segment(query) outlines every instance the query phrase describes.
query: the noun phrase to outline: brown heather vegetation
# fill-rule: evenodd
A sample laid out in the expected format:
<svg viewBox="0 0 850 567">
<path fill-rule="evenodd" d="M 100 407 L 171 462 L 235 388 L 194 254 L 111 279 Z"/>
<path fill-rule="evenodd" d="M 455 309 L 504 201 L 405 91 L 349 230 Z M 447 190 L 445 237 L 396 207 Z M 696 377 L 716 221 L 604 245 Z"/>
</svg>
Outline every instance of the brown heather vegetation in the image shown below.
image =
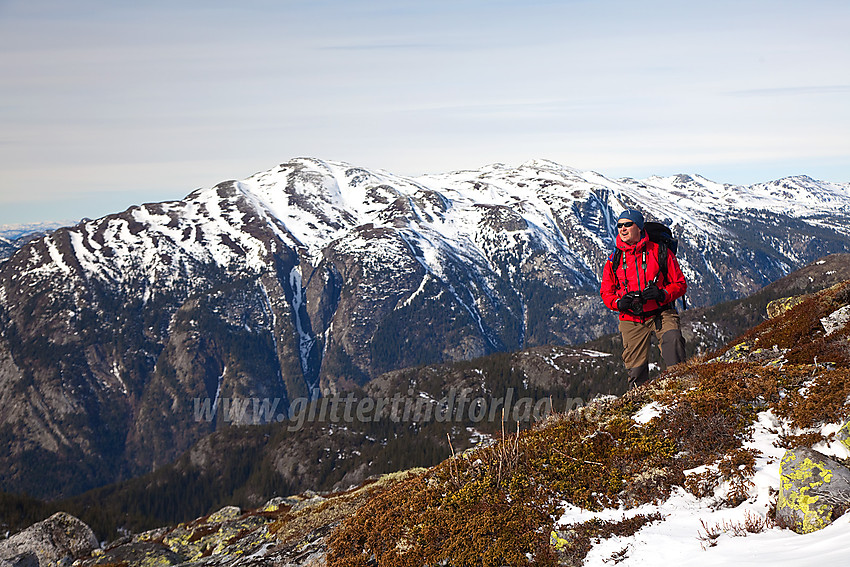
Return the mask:
<svg viewBox="0 0 850 567">
<path fill-rule="evenodd" d="M 676 366 L 656 380 L 617 399 L 602 400 L 567 414 L 558 414 L 517 435 L 505 436 L 495 445 L 449 459 L 427 471 L 398 482 L 376 494 L 338 527 L 329 540 L 328 565 L 399 567 L 426 565 L 480 566 L 580 564 L 592 540 L 620 533 L 632 533 L 657 517 L 640 517 L 628 523 L 591 521 L 576 525 L 556 526 L 562 502 L 593 510 L 623 505 L 629 507 L 664 499 L 674 486 L 682 486 L 700 498 L 711 495 L 721 482 L 728 483 L 726 506 L 736 506 L 747 498 L 758 452 L 742 447 L 759 412 L 769 409 L 803 432 L 784 441 L 814 443 L 822 438 L 804 429 L 848 418 L 847 400 L 850 395 L 850 340 L 847 327 L 826 337 L 819 320 L 850 301 L 850 282 L 846 282 L 807 299 L 783 315 L 754 328 L 724 350 Z M 660 414 L 644 425 L 632 420 L 633 415 L 651 401 L 659 403 Z M 685 471 L 709 463 L 715 465 L 703 473 L 684 476 Z M 549 543 L 552 530 L 563 536 L 557 547 Z"/>
</svg>

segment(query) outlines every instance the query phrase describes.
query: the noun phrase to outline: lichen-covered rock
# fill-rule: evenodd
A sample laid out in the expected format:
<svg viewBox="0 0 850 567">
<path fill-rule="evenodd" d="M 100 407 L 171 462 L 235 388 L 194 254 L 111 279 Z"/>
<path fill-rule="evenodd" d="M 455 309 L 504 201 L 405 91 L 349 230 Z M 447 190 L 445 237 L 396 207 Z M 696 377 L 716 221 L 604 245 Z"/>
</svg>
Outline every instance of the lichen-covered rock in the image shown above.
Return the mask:
<svg viewBox="0 0 850 567">
<path fill-rule="evenodd" d="M 236 519 L 242 515 L 242 511 L 239 507 L 233 506 L 226 506 L 210 515 L 207 520 L 207 523 L 219 523 Z"/>
<path fill-rule="evenodd" d="M 839 441 L 850 453 L 850 420 L 842 426 L 836 434 L 836 440 Z"/>
<path fill-rule="evenodd" d="M 734 362 L 745 361 L 751 350 L 752 350 L 752 346 L 746 342 L 738 343 L 713 361 L 715 362 Z"/>
<path fill-rule="evenodd" d="M 244 517 L 234 517 L 235 512 L 239 508 L 229 507 L 212 515 L 204 521 L 198 521 L 179 526 L 164 536 L 162 542 L 168 549 L 193 561 L 212 555 L 247 555 L 275 539 L 268 531 L 267 527 L 272 520 L 261 515 L 250 514 Z"/>
<path fill-rule="evenodd" d="M 98 553 L 93 560 L 85 563 L 86 567 L 125 565 L 144 567 L 167 567 L 185 562 L 186 558 L 157 543 L 146 541 L 132 541 L 109 548 L 102 553 Z"/>
<path fill-rule="evenodd" d="M 803 301 L 807 296 L 794 296 L 792 297 L 781 298 L 769 302 L 766 308 L 768 318 L 772 319 L 784 313 Z"/>
<path fill-rule="evenodd" d="M 758 346 L 758 341 L 747 341 L 737 344 L 718 357 L 712 360 L 712 362 L 747 362 L 765 365 L 771 365 L 780 366 L 787 362 L 784 357 L 789 349 L 781 349 L 776 345 L 766 348 Z"/>
<path fill-rule="evenodd" d="M 245 512 L 236 507 L 226 507 L 210 515 L 172 528 L 159 529 L 128 537 L 78 563 L 78 567 L 92 567 L 106 565 L 124 565 L 146 567 L 165 567 L 176 564 L 198 567 L 222 567 L 234 565 L 249 566 L 265 564 L 279 554 L 279 541 L 268 529 L 279 516 L 279 512 Z"/>
<path fill-rule="evenodd" d="M 261 511 L 266 512 L 274 512 L 279 510 L 288 504 L 286 498 L 282 497 L 276 497 L 269 500 L 261 509 Z"/>
<path fill-rule="evenodd" d="M 292 503 L 292 512 L 296 512 L 310 507 L 318 505 L 325 501 L 325 498 L 309 490 L 304 493 L 302 498 Z"/>
<path fill-rule="evenodd" d="M 16 567 L 41 567 L 65 562 L 69 563 L 75 558 L 88 555 L 99 545 L 91 528 L 74 516 L 63 512 L 59 512 L 46 519 L 31 526 L 0 543 L 0 561 L 4 561 Z"/>
<path fill-rule="evenodd" d="M 825 527 L 850 506 L 850 470 L 829 457 L 811 449 L 802 448 L 787 451 L 780 464 L 780 489 L 776 515 L 779 523 L 799 533 L 809 533 Z"/>
</svg>

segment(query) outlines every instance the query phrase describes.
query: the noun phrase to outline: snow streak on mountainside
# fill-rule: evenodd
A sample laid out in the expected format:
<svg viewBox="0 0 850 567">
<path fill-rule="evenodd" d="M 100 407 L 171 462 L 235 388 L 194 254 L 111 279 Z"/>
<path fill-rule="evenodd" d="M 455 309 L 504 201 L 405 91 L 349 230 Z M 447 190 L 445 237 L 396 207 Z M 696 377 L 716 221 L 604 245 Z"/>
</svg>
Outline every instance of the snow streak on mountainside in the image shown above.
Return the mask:
<svg viewBox="0 0 850 567">
<path fill-rule="evenodd" d="M 850 241 L 842 226 L 850 210 L 850 185 L 822 183 L 803 176 L 744 188 L 717 184 L 696 176 L 615 180 L 538 159 L 514 168 L 498 164 L 474 170 L 410 178 L 341 163 L 301 157 L 246 179 L 192 192 L 184 200 L 144 205 L 56 231 L 21 248 L 0 267 L 0 435 L 11 442 L 10 463 L 27 453 L 30 462 L 85 463 L 96 453 L 97 465 L 86 466 L 84 486 L 132 474 L 173 458 L 211 428 L 225 426 L 233 416 L 210 423 L 193 420 L 194 398 L 279 397 L 283 409 L 295 398 L 351 389 L 388 370 L 546 344 L 583 342 L 616 329 L 616 317 L 601 304 L 597 293 L 602 266 L 613 248 L 616 216 L 624 207 L 639 207 L 651 218 L 671 224 L 680 241 L 678 257 L 691 285 L 688 296 L 693 305 L 706 305 L 744 295 L 827 253 L 849 251 Z M 14 489 L 44 490 L 38 478 L 17 467 L 3 479 Z"/>
<path fill-rule="evenodd" d="M 30 241 L 41 237 L 51 232 L 57 228 L 74 224 L 73 222 L 46 222 L 44 223 L 30 223 L 14 225 L 0 225 L 0 264 L 7 259 L 17 250 Z"/>
</svg>

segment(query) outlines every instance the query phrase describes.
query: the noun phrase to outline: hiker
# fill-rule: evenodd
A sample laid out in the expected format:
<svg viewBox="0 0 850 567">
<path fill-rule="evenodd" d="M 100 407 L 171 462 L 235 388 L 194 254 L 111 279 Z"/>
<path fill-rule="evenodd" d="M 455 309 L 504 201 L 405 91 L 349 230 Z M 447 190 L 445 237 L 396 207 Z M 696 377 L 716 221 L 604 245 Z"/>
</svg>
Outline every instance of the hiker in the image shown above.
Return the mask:
<svg viewBox="0 0 850 567">
<path fill-rule="evenodd" d="M 668 367 L 685 360 L 685 347 L 678 314 L 673 303 L 685 294 L 687 285 L 674 253 L 666 253 L 667 246 L 649 239 L 642 213 L 634 209 L 627 209 L 618 217 L 616 242 L 617 250 L 609 258 L 604 268 L 600 293 L 606 306 L 619 312 L 619 326 L 624 346 L 623 357 L 628 373 L 629 386 L 633 387 L 649 381 L 649 356 L 651 335 L 655 333 L 660 345 L 663 360 Z M 659 256 L 666 256 L 666 271 L 659 264 Z"/>
</svg>

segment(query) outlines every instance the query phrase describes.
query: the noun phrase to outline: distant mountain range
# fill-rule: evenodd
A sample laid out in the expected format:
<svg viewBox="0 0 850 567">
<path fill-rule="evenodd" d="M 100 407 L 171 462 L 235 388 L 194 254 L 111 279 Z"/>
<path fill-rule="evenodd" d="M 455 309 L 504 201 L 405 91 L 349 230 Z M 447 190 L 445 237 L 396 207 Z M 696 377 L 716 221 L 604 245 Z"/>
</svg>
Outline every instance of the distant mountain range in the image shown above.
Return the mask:
<svg viewBox="0 0 850 567">
<path fill-rule="evenodd" d="M 546 345 L 583 343 L 616 330 L 616 317 L 602 305 L 597 293 L 602 265 L 613 247 L 615 216 L 625 207 L 640 207 L 650 218 L 670 224 L 680 240 L 679 258 L 690 284 L 689 303 L 703 307 L 744 296 L 825 254 L 850 251 L 850 237 L 843 226 L 850 211 L 850 186 L 797 177 L 746 187 L 716 184 L 697 176 L 615 180 L 544 161 L 411 178 L 340 163 L 301 157 L 246 179 L 192 192 L 181 201 L 148 204 L 65 228 L 27 243 L 0 265 L 0 437 L 9 449 L 0 459 L 2 490 L 45 496 L 65 495 L 145 472 L 170 461 L 212 430 L 255 421 L 243 413 L 209 421 L 195 419 L 196 400 L 276 399 L 284 412 L 294 401 L 349 392 L 388 371 Z"/>
<path fill-rule="evenodd" d="M 32 240 L 48 234 L 54 230 L 63 226 L 69 226 L 75 224 L 74 222 L 45 222 L 41 223 L 28 223 L 12 225 L 0 225 L 0 264 L 16 251 L 28 242 Z"/>
</svg>

